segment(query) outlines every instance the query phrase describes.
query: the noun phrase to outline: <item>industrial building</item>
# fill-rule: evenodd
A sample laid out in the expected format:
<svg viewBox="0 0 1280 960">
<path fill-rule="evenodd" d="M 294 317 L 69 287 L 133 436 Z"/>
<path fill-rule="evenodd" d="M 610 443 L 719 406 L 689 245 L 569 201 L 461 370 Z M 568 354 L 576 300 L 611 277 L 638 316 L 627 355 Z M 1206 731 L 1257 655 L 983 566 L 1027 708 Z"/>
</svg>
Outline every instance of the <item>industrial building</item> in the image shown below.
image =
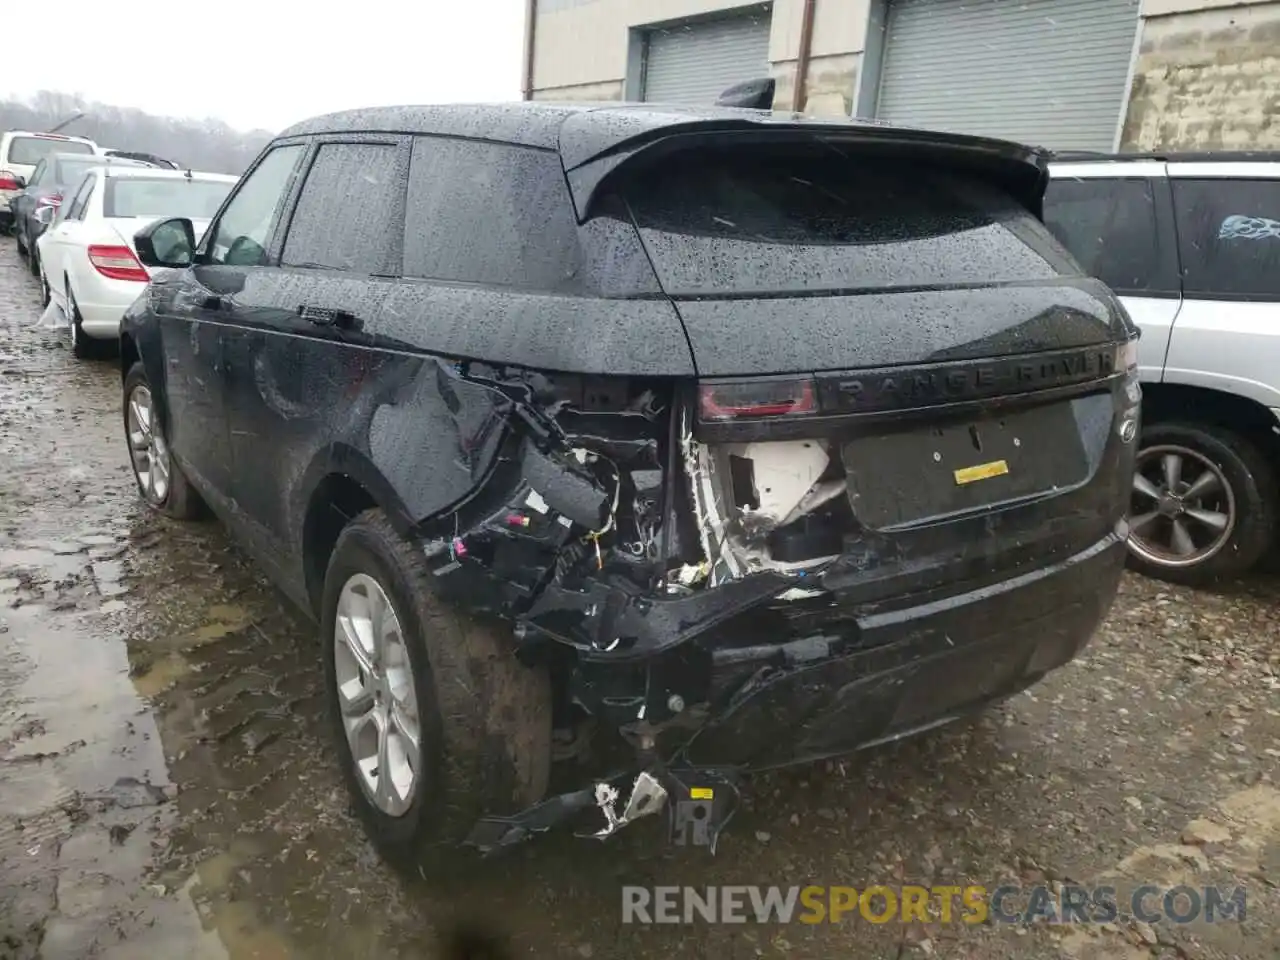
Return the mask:
<svg viewBox="0 0 1280 960">
<path fill-rule="evenodd" d="M 811 114 L 874 117 L 896 123 L 1007 137 L 1056 149 L 1242 149 L 1280 146 L 1280 2 L 1240 2 L 1236 0 L 776 0 L 748 3 L 737 0 L 527 0 L 524 97 L 541 100 L 636 100 L 707 104 L 732 83 L 768 75 L 777 78 L 775 109 L 799 109 Z"/>
</svg>

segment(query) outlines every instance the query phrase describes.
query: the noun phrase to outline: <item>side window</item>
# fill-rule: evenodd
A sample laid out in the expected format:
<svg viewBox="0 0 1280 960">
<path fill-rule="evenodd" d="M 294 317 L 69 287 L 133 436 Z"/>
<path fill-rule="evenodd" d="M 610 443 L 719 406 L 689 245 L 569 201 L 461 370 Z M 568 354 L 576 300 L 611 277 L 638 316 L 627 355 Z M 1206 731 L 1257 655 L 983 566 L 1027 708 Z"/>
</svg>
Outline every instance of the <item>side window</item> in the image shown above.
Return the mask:
<svg viewBox="0 0 1280 960">
<path fill-rule="evenodd" d="M 557 153 L 515 146 L 435 137 L 417 137 L 414 141 L 406 206 L 403 274 L 414 277 L 546 290 L 563 288 L 577 273 L 580 258 L 576 225 Z"/>
<path fill-rule="evenodd" d="M 41 184 L 45 172 L 48 167 L 47 160 L 42 159 L 33 171 L 28 182 L 29 186 L 37 186 Z"/>
<path fill-rule="evenodd" d="M 1173 181 L 1175 214 L 1178 227 L 1186 297 L 1261 299 L 1280 299 L 1280 181 L 1210 179 Z"/>
<path fill-rule="evenodd" d="M 74 195 L 66 214 L 66 220 L 83 220 L 85 210 L 92 192 L 95 178 L 91 175 L 85 175 Z"/>
<path fill-rule="evenodd" d="M 280 263 L 285 266 L 325 268 L 369 274 L 398 273 L 398 265 L 390 262 L 396 246 L 392 225 L 397 225 L 404 194 L 403 178 L 400 174 L 400 147 L 389 143 L 330 143 L 319 147 L 301 191 L 289 225 Z"/>
<path fill-rule="evenodd" d="M 235 192 L 217 222 L 207 250 L 207 263 L 241 266 L 256 266 L 265 262 L 268 245 L 306 149 L 302 144 L 273 148 L 248 176 L 241 180 Z"/>
<path fill-rule="evenodd" d="M 1176 281 L 1161 267 L 1173 238 L 1161 237 L 1156 215 L 1155 200 L 1151 183 L 1148 179 L 1094 178 L 1075 179 L 1063 178 L 1051 180 L 1044 199 L 1044 218 L 1047 226 L 1087 273 L 1100 279 L 1118 293 L 1137 294 L 1176 291 Z"/>
</svg>

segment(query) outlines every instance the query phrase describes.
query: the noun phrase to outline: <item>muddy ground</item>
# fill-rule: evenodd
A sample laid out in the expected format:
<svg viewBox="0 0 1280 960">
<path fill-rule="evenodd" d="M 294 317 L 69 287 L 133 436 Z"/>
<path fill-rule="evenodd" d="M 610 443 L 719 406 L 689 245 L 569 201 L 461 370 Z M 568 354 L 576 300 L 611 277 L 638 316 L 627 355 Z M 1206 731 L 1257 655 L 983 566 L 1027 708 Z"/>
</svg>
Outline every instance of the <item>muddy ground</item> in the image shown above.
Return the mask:
<svg viewBox="0 0 1280 960">
<path fill-rule="evenodd" d="M 513 935 L 516 956 L 533 958 L 976 957 L 1277 957 L 1280 934 L 1280 575 L 1268 572 L 1217 592 L 1192 592 L 1129 576 L 1110 619 L 1084 658 L 1005 706 L 975 721 L 838 764 L 759 778 L 715 856 L 661 847 L 657 825 L 641 824 L 608 846 L 564 836 L 544 839 L 494 866 L 463 862 L 447 895 L 399 882 L 375 859 L 348 811 L 322 726 L 318 656 L 307 628 L 213 525 L 176 525 L 147 514 L 135 499 L 120 430 L 118 376 L 114 364 L 75 362 L 62 335 L 36 329 L 37 288 L 6 238 L 0 246 L 0 958 L 412 958 L 433 956 L 433 932 L 463 912 Z M 1117 875 L 1139 882 L 1244 883 L 1249 897 L 1245 922 L 1092 928 L 871 924 L 637 927 L 621 924 L 621 885 L 968 883 L 1088 881 Z"/>
</svg>

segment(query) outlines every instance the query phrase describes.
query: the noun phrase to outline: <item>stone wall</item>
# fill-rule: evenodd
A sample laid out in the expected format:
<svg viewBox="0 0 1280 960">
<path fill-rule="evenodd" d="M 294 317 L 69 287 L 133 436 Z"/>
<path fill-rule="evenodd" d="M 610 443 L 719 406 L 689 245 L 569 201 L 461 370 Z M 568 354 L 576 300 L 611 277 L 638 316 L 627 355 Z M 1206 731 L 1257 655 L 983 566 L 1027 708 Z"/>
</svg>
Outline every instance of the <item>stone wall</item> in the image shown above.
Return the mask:
<svg viewBox="0 0 1280 960">
<path fill-rule="evenodd" d="M 1122 150 L 1172 150 L 1263 149 L 1280 147 L 1280 3 L 1261 3 L 1146 18 L 1122 138 Z"/>
</svg>

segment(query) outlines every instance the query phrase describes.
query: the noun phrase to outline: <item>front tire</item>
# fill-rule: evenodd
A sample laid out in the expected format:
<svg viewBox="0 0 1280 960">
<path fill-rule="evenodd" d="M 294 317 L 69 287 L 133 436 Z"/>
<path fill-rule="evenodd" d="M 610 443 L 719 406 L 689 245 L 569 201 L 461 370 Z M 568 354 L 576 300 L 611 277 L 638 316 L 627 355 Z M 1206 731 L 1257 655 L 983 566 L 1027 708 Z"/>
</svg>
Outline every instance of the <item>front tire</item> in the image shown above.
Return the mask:
<svg viewBox="0 0 1280 960">
<path fill-rule="evenodd" d="M 1195 587 L 1242 574 L 1253 567 L 1274 542 L 1280 510 L 1280 493 L 1275 467 L 1252 440 L 1221 427 L 1188 423 L 1155 423 L 1144 429 L 1138 457 L 1130 514 L 1129 565 L 1146 576 Z"/>
<path fill-rule="evenodd" d="M 126 375 L 123 388 L 123 418 L 131 465 L 141 498 L 153 509 L 176 519 L 198 519 L 203 513 L 203 503 L 172 457 L 156 402 L 140 361 L 134 363 Z"/>
<path fill-rule="evenodd" d="M 546 793 L 551 759 L 551 689 L 546 669 L 522 666 L 500 626 L 478 622 L 443 604 L 433 593 L 426 557 L 398 534 L 384 514 L 376 509 L 363 512 L 341 532 L 326 574 L 320 621 L 327 696 L 340 765 L 351 799 L 375 847 L 390 864 L 407 873 L 428 876 L 441 864 L 431 851 L 462 840 L 481 815 L 511 813 L 536 803 Z"/>
<path fill-rule="evenodd" d="M 42 268 L 37 245 L 33 243 L 30 246 L 30 251 L 28 261 L 28 267 L 32 275 L 36 277 L 41 277 Z"/>
</svg>

